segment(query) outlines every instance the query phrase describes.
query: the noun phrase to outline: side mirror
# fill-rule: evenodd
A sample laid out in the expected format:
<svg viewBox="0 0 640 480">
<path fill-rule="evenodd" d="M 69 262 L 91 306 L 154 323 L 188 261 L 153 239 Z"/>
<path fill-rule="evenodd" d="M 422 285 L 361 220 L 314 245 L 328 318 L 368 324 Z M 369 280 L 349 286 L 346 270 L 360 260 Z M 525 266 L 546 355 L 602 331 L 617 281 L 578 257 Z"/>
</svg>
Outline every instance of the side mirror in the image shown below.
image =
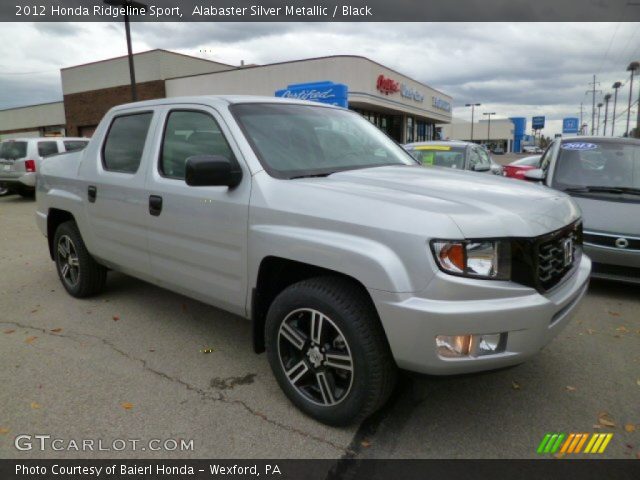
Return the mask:
<svg viewBox="0 0 640 480">
<path fill-rule="evenodd" d="M 477 172 L 485 172 L 490 170 L 491 168 L 491 166 L 490 165 L 482 164 L 477 164 L 473 166 L 473 170 Z"/>
<path fill-rule="evenodd" d="M 532 169 L 525 171 L 524 176 L 525 180 L 542 182 L 543 181 L 544 181 L 546 177 L 546 173 L 541 169 Z"/>
<path fill-rule="evenodd" d="M 191 186 L 225 186 L 232 188 L 236 186 L 240 183 L 242 176 L 241 168 L 229 159 L 225 157 L 217 155 L 198 155 L 190 157 L 186 160 L 185 171 L 185 182 Z"/>
</svg>

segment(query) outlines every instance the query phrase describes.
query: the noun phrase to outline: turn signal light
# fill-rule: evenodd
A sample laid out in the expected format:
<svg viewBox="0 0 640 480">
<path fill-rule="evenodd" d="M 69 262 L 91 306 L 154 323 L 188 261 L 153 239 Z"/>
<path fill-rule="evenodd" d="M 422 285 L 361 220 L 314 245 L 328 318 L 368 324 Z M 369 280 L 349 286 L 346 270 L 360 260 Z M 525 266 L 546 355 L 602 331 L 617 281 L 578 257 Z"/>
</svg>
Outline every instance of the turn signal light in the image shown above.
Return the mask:
<svg viewBox="0 0 640 480">
<path fill-rule="evenodd" d="M 34 160 L 26 160 L 25 162 L 25 166 L 26 172 L 33 173 L 31 172 L 36 172 L 36 165 Z"/>
</svg>

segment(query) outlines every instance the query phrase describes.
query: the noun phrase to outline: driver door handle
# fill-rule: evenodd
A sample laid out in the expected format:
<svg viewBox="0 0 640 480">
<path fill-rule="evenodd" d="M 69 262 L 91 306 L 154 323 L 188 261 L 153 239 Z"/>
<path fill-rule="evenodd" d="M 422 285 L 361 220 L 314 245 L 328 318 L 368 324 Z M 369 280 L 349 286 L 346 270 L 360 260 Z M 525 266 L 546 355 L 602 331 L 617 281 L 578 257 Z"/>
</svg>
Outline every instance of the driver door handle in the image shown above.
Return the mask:
<svg viewBox="0 0 640 480">
<path fill-rule="evenodd" d="M 149 213 L 153 216 L 158 216 L 160 215 L 162 210 L 163 200 L 161 196 L 154 195 L 150 195 L 149 200 Z"/>
</svg>

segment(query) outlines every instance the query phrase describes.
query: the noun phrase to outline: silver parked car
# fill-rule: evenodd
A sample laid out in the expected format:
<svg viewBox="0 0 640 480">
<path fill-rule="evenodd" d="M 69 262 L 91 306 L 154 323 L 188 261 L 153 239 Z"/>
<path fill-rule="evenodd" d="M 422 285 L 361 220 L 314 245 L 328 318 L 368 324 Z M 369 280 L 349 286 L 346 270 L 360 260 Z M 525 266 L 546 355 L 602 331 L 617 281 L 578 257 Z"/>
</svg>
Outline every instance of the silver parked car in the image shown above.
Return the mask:
<svg viewBox="0 0 640 480">
<path fill-rule="evenodd" d="M 497 175 L 503 175 L 503 167 L 494 161 L 486 148 L 475 143 L 455 140 L 456 141 L 431 141 L 411 143 L 403 146 L 419 163 L 429 166 L 437 166 L 470 171 L 491 173 Z"/>
<path fill-rule="evenodd" d="M 86 138 L 64 137 L 35 137 L 33 138 L 20 138 L 5 140 L 0 143 L 0 187 L 5 189 L 9 192 L 14 192 L 26 197 L 33 196 L 35 190 L 36 174 L 43 159 L 60 153 L 84 149 L 90 140 Z"/>
<path fill-rule="evenodd" d="M 397 368 L 441 375 L 480 371 L 518 364 L 535 355 L 565 327 L 588 286 L 590 260 L 582 254 L 580 210 L 568 195 L 536 185 L 451 169 L 420 167 L 403 149 L 359 114 L 339 107 L 272 97 L 213 96 L 160 99 L 114 107 L 101 121 L 87 149 L 44 161 L 39 173 L 36 217 L 65 290 L 75 298 L 96 294 L 104 288 L 108 269 L 120 271 L 235 313 L 252 321 L 254 350 L 266 351 L 273 373 L 288 398 L 302 410 L 320 421 L 336 425 L 356 422 L 382 406 L 392 391 Z"/>
<path fill-rule="evenodd" d="M 541 159 L 541 169 L 525 171 L 525 178 L 532 180 L 543 180 L 546 185 L 570 194 L 581 208 L 584 218 L 584 249 L 594 262 L 592 275 L 596 277 L 640 284 L 640 140 L 628 138 L 590 137 L 556 139 Z"/>
</svg>

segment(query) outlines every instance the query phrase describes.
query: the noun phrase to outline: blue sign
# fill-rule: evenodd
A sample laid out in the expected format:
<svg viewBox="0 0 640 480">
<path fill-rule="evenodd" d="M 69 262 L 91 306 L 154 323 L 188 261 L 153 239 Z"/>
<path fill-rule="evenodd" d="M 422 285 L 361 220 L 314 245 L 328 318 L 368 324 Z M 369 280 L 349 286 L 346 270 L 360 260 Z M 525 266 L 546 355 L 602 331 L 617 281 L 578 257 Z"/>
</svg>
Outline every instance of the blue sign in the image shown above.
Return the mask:
<svg viewBox="0 0 640 480">
<path fill-rule="evenodd" d="M 563 134 L 577 134 L 579 130 L 579 118 L 574 117 L 563 118 L 562 131 Z"/>
<path fill-rule="evenodd" d="M 560 149 L 571 150 L 580 151 L 589 150 L 593 150 L 599 147 L 595 144 L 591 143 L 577 142 L 571 143 L 565 143 L 561 144 Z"/>
<path fill-rule="evenodd" d="M 348 108 L 348 89 L 347 85 L 335 83 L 330 81 L 312 82 L 311 83 L 295 84 L 288 85 L 287 88 L 279 90 L 274 93 L 276 97 L 288 98 L 312 101 Z"/>
<path fill-rule="evenodd" d="M 535 116 L 533 117 L 532 118 L 532 129 L 535 130 L 539 130 L 544 128 L 545 124 L 545 117 L 543 116 Z"/>
</svg>

